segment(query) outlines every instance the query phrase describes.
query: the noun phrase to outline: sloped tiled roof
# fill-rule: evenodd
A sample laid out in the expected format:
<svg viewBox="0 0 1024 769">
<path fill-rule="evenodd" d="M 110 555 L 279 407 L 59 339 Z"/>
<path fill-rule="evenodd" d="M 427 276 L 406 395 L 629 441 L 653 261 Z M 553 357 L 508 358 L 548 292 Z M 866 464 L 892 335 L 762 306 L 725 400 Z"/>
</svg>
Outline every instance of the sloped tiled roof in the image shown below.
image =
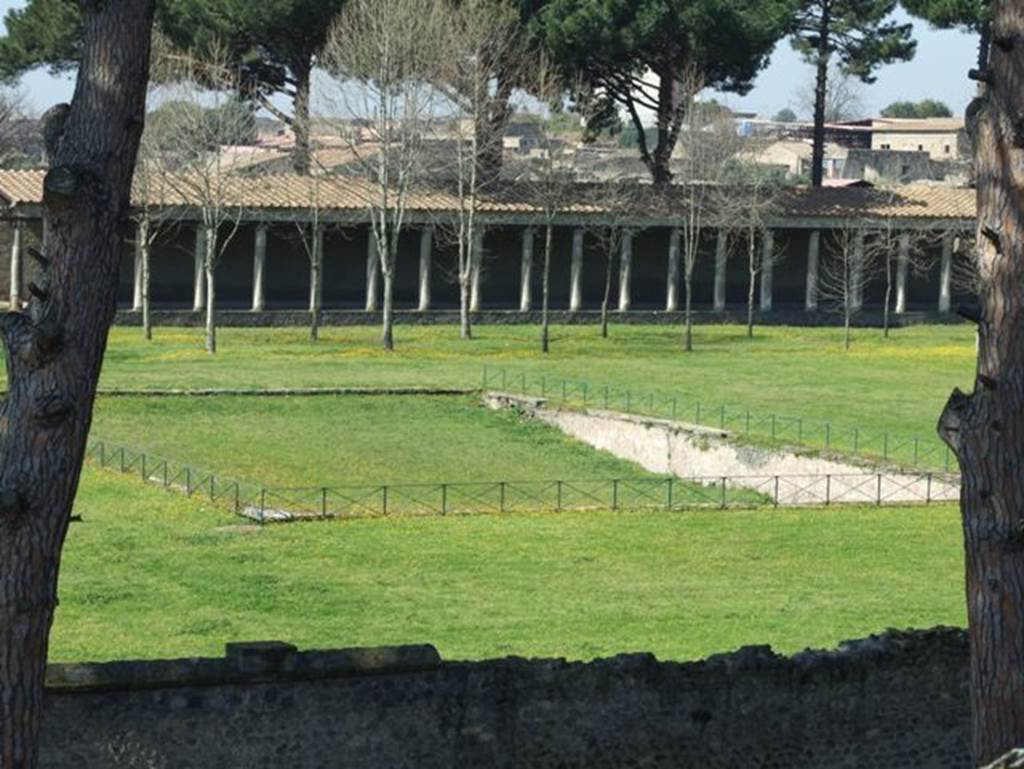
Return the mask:
<svg viewBox="0 0 1024 769">
<path fill-rule="evenodd" d="M 780 203 L 779 218 L 826 219 L 973 219 L 976 215 L 975 190 L 931 185 L 910 185 L 894 190 L 855 188 L 797 188 L 786 192 Z M 223 186 L 224 204 L 253 210 L 284 211 L 317 207 L 324 211 L 360 211 L 375 194 L 375 186 L 364 180 L 348 176 L 308 177 L 284 173 L 258 176 L 233 175 Z M 525 183 L 506 183 L 482 196 L 479 211 L 492 214 L 534 214 L 542 212 L 536 189 Z M 0 170 L 0 201 L 10 207 L 41 204 L 44 170 L 20 171 Z M 660 194 L 647 185 L 637 185 L 634 199 L 640 201 L 636 216 L 668 217 L 684 208 L 686 196 L 676 189 Z M 567 214 L 599 215 L 605 210 L 600 185 L 580 183 L 571 188 L 560 211 Z M 442 213 L 457 210 L 458 199 L 448 188 L 421 188 L 410 195 L 408 209 L 415 211 Z M 154 193 L 155 184 L 150 187 L 150 205 L 193 206 L 197 200 L 186 177 L 180 176 L 160 185 L 162 193 Z M 140 202 L 137 184 L 136 203 Z"/>
</svg>

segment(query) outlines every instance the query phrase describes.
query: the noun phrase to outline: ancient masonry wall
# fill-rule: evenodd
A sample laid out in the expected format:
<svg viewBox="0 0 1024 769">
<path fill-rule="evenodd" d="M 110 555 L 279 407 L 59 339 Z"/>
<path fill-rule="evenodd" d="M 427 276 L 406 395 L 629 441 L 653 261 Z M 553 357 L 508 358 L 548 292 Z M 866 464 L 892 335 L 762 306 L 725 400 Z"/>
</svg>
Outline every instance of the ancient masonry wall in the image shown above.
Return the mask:
<svg viewBox="0 0 1024 769">
<path fill-rule="evenodd" d="M 422 769 L 672 768 L 731 769 L 868 769 L 898 766 L 940 769 L 968 766 L 967 641 L 962 631 L 942 630 L 891 634 L 842 645 L 837 652 L 804 652 L 786 659 L 766 647 L 754 647 L 692 663 L 660 662 L 645 653 L 586 663 L 515 658 L 471 663 L 443 662 L 430 646 L 300 653 L 286 644 L 235 644 L 222 659 L 50 666 L 44 724 L 43 769 L 94 767 L 225 769 L 344 767 L 348 769 L 411 767 Z"/>
</svg>

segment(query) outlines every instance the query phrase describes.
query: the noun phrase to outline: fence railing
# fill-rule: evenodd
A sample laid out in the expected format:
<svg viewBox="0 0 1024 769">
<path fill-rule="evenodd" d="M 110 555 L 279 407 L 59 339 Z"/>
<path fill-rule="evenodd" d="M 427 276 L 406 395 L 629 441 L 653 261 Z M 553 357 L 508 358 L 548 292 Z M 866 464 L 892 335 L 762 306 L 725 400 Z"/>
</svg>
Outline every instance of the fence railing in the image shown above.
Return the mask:
<svg viewBox="0 0 1024 769">
<path fill-rule="evenodd" d="M 258 523 L 313 519 L 551 511 L 735 509 L 769 507 L 825 506 L 843 504 L 932 504 L 958 499 L 959 478 L 946 473 L 860 473 L 825 475 L 756 475 L 679 478 L 667 477 L 567 480 L 339 485 L 291 488 L 270 487 L 223 477 L 212 472 L 127 447 L 94 440 L 88 448 L 87 457 L 98 464 L 190 496 L 200 495 Z"/>
<path fill-rule="evenodd" d="M 957 469 L 956 460 L 949 448 L 936 437 L 926 438 L 839 424 L 831 421 L 769 413 L 650 391 L 643 391 L 606 384 L 538 375 L 484 365 L 482 379 L 483 390 L 497 390 L 545 399 L 567 405 L 618 411 L 630 414 L 690 423 L 729 431 L 750 440 L 792 444 L 870 459 L 904 467 L 952 472 Z"/>
</svg>

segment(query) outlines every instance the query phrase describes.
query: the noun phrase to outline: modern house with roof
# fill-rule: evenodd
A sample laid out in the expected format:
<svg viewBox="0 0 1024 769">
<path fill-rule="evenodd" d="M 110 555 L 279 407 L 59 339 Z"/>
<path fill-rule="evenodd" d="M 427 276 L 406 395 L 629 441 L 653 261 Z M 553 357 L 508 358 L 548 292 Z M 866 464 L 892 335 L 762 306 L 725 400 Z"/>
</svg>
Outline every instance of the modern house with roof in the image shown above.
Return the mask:
<svg viewBox="0 0 1024 769">
<path fill-rule="evenodd" d="M 216 271 L 218 307 L 225 309 L 225 322 L 264 324 L 295 322 L 310 302 L 310 265 L 296 225 L 309 222 L 314 198 L 324 241 L 322 300 L 326 322 L 364 322 L 379 306 L 379 266 L 369 233 L 366 200 L 371 191 L 360 178 L 334 176 L 315 179 L 290 174 L 235 178 L 224 202 L 237 212 L 238 225 Z M 973 190 L 934 186 L 908 186 L 895 192 L 859 187 L 788 190 L 760 247 L 769 256 L 756 289 L 763 319 L 823 318 L 818 275 L 836 249 L 837 233 L 859 232 L 864 236 L 880 225 L 932 234 L 929 260 L 913 259 L 901 249 L 895 260 L 895 312 L 948 313 L 957 300 L 955 240 L 974 230 L 975 194 Z M 556 220 L 551 277 L 551 308 L 581 322 L 601 306 L 607 262 L 597 234 L 612 219 L 626 230 L 614 269 L 613 306 L 627 319 L 672 318 L 682 302 L 680 232 L 686 197 L 678 187 L 663 194 L 640 184 L 637 210 L 611 212 L 601 203 L 601 185 L 577 184 L 568 191 Z M 475 245 L 481 261 L 474 281 L 473 308 L 490 319 L 511 322 L 531 320 L 538 306 L 543 220 L 541 207 L 528 187 L 509 183 L 483 197 L 479 210 L 480 234 Z M 398 257 L 395 298 L 400 321 L 417 322 L 447 321 L 459 305 L 454 276 L 455 247 L 450 226 L 458 201 L 444 189 L 419 190 L 411 197 Z M 204 304 L 198 225 L 201 218 L 196 202 L 171 196 L 145 205 L 160 233 L 151 255 L 151 300 L 161 322 L 196 323 Z M 0 277 L 13 302 L 20 302 L 33 275 L 23 254 L 40 233 L 43 171 L 0 171 L 0 199 L 10 255 Z M 747 267 L 726 236 L 709 224 L 693 274 L 695 309 L 723 314 L 746 305 Z M 142 302 L 138 253 L 128 237 L 122 271 L 121 320 L 128 323 Z M 881 305 L 885 285 L 869 285 L 856 301 L 868 311 Z"/>
</svg>

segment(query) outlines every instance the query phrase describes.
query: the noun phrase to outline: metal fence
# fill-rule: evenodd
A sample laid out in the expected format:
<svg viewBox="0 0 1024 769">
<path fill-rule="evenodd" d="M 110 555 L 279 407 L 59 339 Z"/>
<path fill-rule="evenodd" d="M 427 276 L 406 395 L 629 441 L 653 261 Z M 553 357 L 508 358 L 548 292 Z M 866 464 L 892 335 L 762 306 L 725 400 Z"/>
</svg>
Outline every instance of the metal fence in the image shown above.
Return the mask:
<svg viewBox="0 0 1024 769">
<path fill-rule="evenodd" d="M 927 504 L 953 501 L 959 496 L 959 478 L 945 473 L 873 473 L 822 475 L 756 475 L 682 478 L 668 477 L 571 480 L 339 485 L 293 488 L 274 488 L 227 478 L 139 450 L 98 441 L 89 444 L 87 457 L 100 465 L 191 496 L 198 495 L 259 523 L 315 519 L 551 511 L 741 509 L 840 505 Z"/>
<path fill-rule="evenodd" d="M 752 410 L 649 391 L 643 391 L 579 380 L 556 378 L 484 365 L 482 379 L 483 390 L 499 390 L 585 408 L 598 408 L 722 429 L 756 442 L 787 443 L 871 459 L 905 467 L 951 472 L 957 469 L 956 460 L 949 448 L 936 437 L 925 438 L 838 424 L 833 422 L 771 413 L 759 413 Z"/>
</svg>

